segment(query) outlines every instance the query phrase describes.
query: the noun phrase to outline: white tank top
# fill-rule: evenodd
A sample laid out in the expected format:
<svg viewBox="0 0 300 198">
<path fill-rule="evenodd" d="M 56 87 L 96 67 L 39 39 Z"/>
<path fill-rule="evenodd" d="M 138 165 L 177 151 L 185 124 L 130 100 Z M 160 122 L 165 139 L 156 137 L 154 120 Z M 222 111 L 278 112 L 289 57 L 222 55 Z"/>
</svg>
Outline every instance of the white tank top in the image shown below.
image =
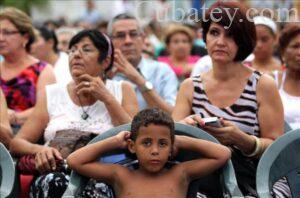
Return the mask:
<svg viewBox="0 0 300 198">
<path fill-rule="evenodd" d="M 47 108 L 49 116 L 49 122 L 45 130 L 44 135 L 44 140 L 47 144 L 55 137 L 56 131 L 70 129 L 74 129 L 83 131 L 92 132 L 99 134 L 109 129 L 114 127 L 109 113 L 104 103 L 98 100 L 92 105 L 83 107 L 84 111 L 89 115 L 88 119 L 84 120 L 81 117 L 83 111 L 81 107 L 73 103 L 71 99 L 67 90 L 67 85 L 56 83 L 58 84 L 54 84 L 46 86 L 47 104 Z M 115 97 L 117 101 L 121 104 L 122 100 L 122 82 L 107 80 L 106 83 L 106 87 Z"/>
<path fill-rule="evenodd" d="M 292 129 L 296 129 L 300 128 L 300 97 L 298 96 L 293 96 L 284 91 L 283 87 L 286 77 L 286 72 L 283 72 L 281 83 L 279 87 L 279 91 L 284 108 L 284 113 L 285 119 L 291 127 Z M 279 84 L 278 77 L 279 79 L 278 73 L 274 73 L 275 75 L 275 79 L 277 83 L 277 85 Z"/>
</svg>

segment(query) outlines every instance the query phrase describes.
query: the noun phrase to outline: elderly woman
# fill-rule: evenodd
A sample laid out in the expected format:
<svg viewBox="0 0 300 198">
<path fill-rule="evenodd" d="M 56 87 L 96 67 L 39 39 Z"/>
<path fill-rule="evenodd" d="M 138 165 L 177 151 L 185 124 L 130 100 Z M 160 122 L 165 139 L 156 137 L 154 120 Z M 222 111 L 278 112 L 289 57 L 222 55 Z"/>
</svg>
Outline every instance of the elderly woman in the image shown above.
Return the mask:
<svg viewBox="0 0 300 198">
<path fill-rule="evenodd" d="M 5 98 L 3 93 L 0 87 L 0 142 L 2 143 L 7 147 L 8 147 L 10 142 L 12 138 L 12 133 L 8 118 L 7 111 L 7 107 Z"/>
<path fill-rule="evenodd" d="M 36 102 L 37 93 L 47 85 L 55 82 L 55 78 L 51 66 L 35 58 L 29 54 L 30 48 L 35 38 L 32 24 L 30 18 L 23 12 L 14 8 L 5 8 L 0 11 L 0 54 L 5 58 L 0 64 L 0 84 L 5 96 L 9 110 L 8 111 L 10 123 L 18 128 L 19 125 L 23 124 L 32 112 Z"/>
<path fill-rule="evenodd" d="M 73 37 L 70 43 L 69 50 L 70 71 L 73 81 L 66 85 L 58 84 L 47 86 L 46 92 L 40 93 L 37 103 L 36 109 L 31 117 L 24 125 L 19 133 L 12 142 L 10 148 L 12 153 L 19 156 L 31 154 L 36 155 L 35 159 L 36 167 L 42 175 L 36 179 L 32 186 L 30 191 L 31 197 L 60 197 L 66 188 L 68 183 L 67 173 L 55 171 L 58 166 L 57 162 L 62 160 L 62 154 L 55 148 L 47 146 L 56 136 L 58 131 L 72 129 L 97 134 L 102 133 L 113 127 L 130 122 L 132 117 L 138 110 L 137 100 L 134 92 L 130 85 L 125 82 L 117 82 L 106 79 L 106 74 L 112 67 L 114 54 L 113 46 L 108 37 L 96 30 L 83 30 Z M 46 145 L 40 145 L 35 143 L 43 137 Z M 46 186 L 44 181 L 47 181 Z"/>
<path fill-rule="evenodd" d="M 192 30 L 185 26 L 179 25 L 172 25 L 167 31 L 165 35 L 165 41 L 169 55 L 170 56 L 166 56 L 158 57 L 158 61 L 167 63 L 173 70 L 176 74 L 179 80 L 183 80 L 187 77 L 189 77 L 194 65 L 200 57 L 198 56 L 191 56 L 191 51 L 193 43 L 194 37 Z"/>
<path fill-rule="evenodd" d="M 180 88 L 173 114 L 173 118 L 177 121 L 182 120 L 183 123 L 195 125 L 198 124 L 215 137 L 223 144 L 229 146 L 232 150 L 232 159 L 237 178 L 238 184 L 242 192 L 246 196 L 257 196 L 255 188 L 255 177 L 257 165 L 260 156 L 273 141 L 278 137 L 283 134 L 284 123 L 283 118 L 283 108 L 275 82 L 268 76 L 255 71 L 241 63 L 254 49 L 256 40 L 254 23 L 247 20 L 246 15 L 246 10 L 239 2 L 217 2 L 208 10 L 205 16 L 208 20 L 203 22 L 203 33 L 208 52 L 212 59 L 213 66 L 212 70 L 184 81 Z M 205 126 L 202 119 L 208 117 L 220 117 L 221 127 Z M 227 12 L 233 13 L 236 12 L 233 21 L 230 21 Z M 213 12 L 216 8 L 221 12 Z M 215 23 L 213 19 L 219 19 Z"/>
<path fill-rule="evenodd" d="M 283 102 L 285 119 L 290 125 L 294 129 L 300 128 L 300 85 L 299 87 L 300 81 L 300 25 L 295 23 L 288 25 L 281 31 L 279 42 L 281 56 L 286 68 L 283 72 L 275 72 L 275 78 L 278 85 L 281 98 Z"/>
</svg>

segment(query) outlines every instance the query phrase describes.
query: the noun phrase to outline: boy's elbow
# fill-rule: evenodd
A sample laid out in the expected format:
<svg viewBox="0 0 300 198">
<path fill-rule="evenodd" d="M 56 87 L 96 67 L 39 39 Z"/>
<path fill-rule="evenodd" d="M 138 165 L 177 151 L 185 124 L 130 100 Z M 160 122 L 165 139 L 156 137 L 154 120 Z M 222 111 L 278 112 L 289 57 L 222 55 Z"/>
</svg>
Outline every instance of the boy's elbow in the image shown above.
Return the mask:
<svg viewBox="0 0 300 198">
<path fill-rule="evenodd" d="M 223 164 L 227 163 L 227 162 L 231 157 L 231 150 L 227 147 L 224 146 L 223 151 L 221 156 L 220 154 L 220 160 Z"/>
</svg>

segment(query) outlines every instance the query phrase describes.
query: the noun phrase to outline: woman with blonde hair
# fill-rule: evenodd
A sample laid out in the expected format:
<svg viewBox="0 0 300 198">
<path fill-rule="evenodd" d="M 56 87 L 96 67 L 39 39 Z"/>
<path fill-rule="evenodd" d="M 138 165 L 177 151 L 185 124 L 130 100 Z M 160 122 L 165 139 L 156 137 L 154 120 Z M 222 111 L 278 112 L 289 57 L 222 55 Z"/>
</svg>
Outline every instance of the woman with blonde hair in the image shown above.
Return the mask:
<svg viewBox="0 0 300 198">
<path fill-rule="evenodd" d="M 9 119 L 11 125 L 18 127 L 23 124 L 30 115 L 35 105 L 38 92 L 45 87 L 45 85 L 50 84 L 55 82 L 55 78 L 51 66 L 35 58 L 29 54 L 30 48 L 35 38 L 33 27 L 31 20 L 25 13 L 15 8 L 10 7 L 0 10 L 0 55 L 2 55 L 4 59 L 0 65 L 1 74 L 0 75 L 0 86 L 4 93 L 7 102 Z"/>
</svg>

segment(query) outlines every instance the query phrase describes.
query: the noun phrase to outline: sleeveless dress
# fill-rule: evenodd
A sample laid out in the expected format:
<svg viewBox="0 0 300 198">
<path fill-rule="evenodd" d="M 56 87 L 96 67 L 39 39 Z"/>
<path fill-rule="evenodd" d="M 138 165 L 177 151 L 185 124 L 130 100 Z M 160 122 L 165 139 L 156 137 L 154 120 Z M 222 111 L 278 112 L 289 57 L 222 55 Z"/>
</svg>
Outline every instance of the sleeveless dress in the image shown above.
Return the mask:
<svg viewBox="0 0 300 198">
<path fill-rule="evenodd" d="M 286 71 L 284 71 L 282 76 L 281 83 L 279 87 L 279 91 L 282 101 L 284 108 L 284 115 L 285 119 L 291 127 L 292 129 L 296 129 L 300 128 L 300 97 L 298 96 L 293 96 L 284 91 L 283 87 L 286 77 Z M 278 72 L 275 73 L 275 80 L 277 83 L 278 86 L 279 84 L 279 77 Z"/>
<path fill-rule="evenodd" d="M 14 78 L 6 81 L 0 77 L 0 85 L 6 98 L 8 108 L 12 109 L 18 112 L 23 111 L 30 108 L 34 106 L 36 102 L 36 89 L 39 76 L 44 68 L 46 67 L 47 63 L 42 61 L 33 64 L 26 68 L 19 74 Z"/>
<path fill-rule="evenodd" d="M 192 104 L 192 110 L 191 114 L 199 114 L 202 118 L 209 117 L 221 117 L 233 123 L 242 131 L 250 135 L 254 135 L 260 138 L 260 128 L 257 115 L 258 113 L 258 106 L 256 94 L 256 88 L 259 80 L 262 74 L 255 70 L 249 78 L 243 91 L 239 98 L 230 107 L 221 108 L 214 106 L 209 100 L 206 94 L 201 77 L 202 76 L 196 76 L 192 78 L 194 87 L 194 92 Z M 255 176 L 258 163 L 258 159 L 250 158 L 243 155 L 240 150 L 233 146 L 232 148 L 232 158 L 231 158 L 235 171 L 239 187 L 243 194 L 248 197 L 257 197 L 256 189 Z M 289 197 L 290 191 L 287 185 L 287 181 L 284 179 L 280 179 L 274 186 L 273 190 L 277 197 Z M 275 186 L 280 186 L 279 189 Z"/>
<path fill-rule="evenodd" d="M 47 102 L 47 108 L 49 115 L 49 122 L 44 133 L 45 146 L 55 137 L 56 131 L 68 129 L 75 129 L 83 131 L 92 132 L 99 134 L 105 132 L 105 131 L 114 127 L 110 116 L 103 102 L 97 100 L 93 105 L 81 107 L 74 104 L 69 95 L 67 89 L 67 85 L 59 83 L 46 86 Z M 43 197 L 52 198 L 61 197 L 68 186 L 70 173 L 66 170 L 61 172 L 54 172 L 42 175 L 35 179 L 31 186 L 30 193 L 30 198 Z M 121 104 L 123 96 L 122 89 L 122 81 L 116 81 L 106 80 L 105 86 L 115 97 L 117 101 Z M 89 190 L 94 194 L 88 193 L 92 196 L 99 196 L 107 191 L 108 187 L 105 185 L 95 184 L 95 188 Z M 81 116 L 83 112 L 82 107 L 90 116 L 84 121 Z"/>
</svg>

